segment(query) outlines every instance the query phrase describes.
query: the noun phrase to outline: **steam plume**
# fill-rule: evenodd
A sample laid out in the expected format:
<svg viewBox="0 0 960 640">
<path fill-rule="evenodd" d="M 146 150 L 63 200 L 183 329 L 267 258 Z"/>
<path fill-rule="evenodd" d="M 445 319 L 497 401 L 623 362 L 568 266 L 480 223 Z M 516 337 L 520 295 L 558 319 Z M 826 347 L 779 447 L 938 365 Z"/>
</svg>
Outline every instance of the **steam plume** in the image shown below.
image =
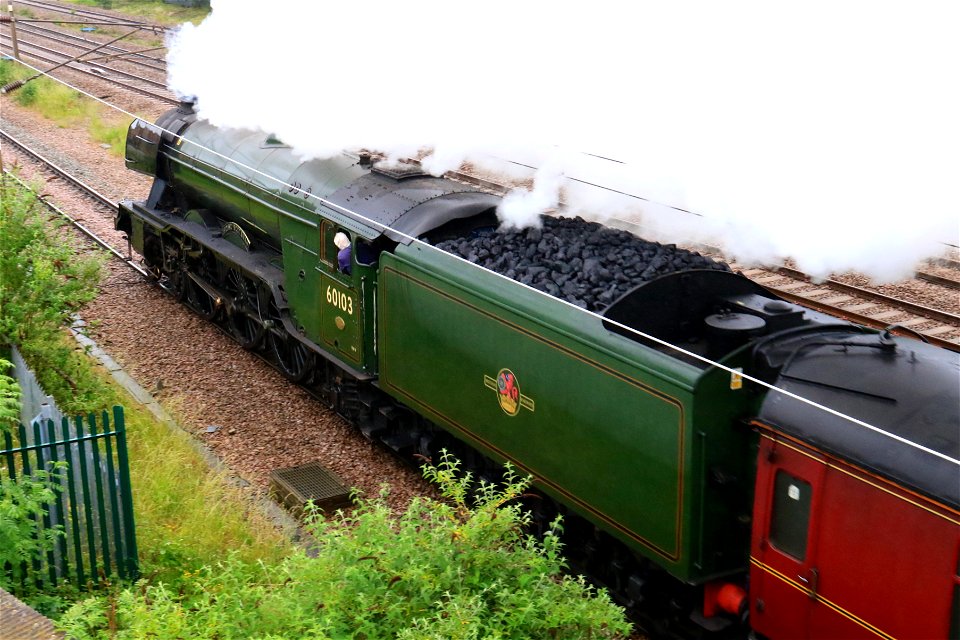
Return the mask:
<svg viewBox="0 0 960 640">
<path fill-rule="evenodd" d="M 503 208 L 506 225 L 522 224 L 563 197 L 568 207 L 596 218 L 640 215 L 649 239 L 721 242 L 738 260 L 762 262 L 790 256 L 815 276 L 856 268 L 881 281 L 906 276 L 920 258 L 940 253 L 943 242 L 959 243 L 960 100 L 955 89 L 960 40 L 954 34 L 960 12 L 953 3 L 844 2 L 816 2 L 791 5 L 762 2 L 591 3 L 521 2 L 324 2 L 213 0 L 213 14 L 199 26 L 185 25 L 171 41 L 170 84 L 180 95 L 197 95 L 200 115 L 221 126 L 255 128 L 274 133 L 306 157 L 331 155 L 344 148 L 368 147 L 396 155 L 434 149 L 425 166 L 438 173 L 465 161 L 512 172 L 543 166 L 532 194 L 510 197 Z"/>
</svg>

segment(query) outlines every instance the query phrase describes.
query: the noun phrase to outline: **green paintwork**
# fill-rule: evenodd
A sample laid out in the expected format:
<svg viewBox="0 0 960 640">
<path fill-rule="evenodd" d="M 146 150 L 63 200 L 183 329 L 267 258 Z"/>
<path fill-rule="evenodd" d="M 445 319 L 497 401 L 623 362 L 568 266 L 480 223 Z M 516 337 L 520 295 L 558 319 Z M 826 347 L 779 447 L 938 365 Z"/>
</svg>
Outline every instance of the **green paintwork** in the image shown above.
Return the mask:
<svg viewBox="0 0 960 640">
<path fill-rule="evenodd" d="M 261 133 L 219 130 L 205 122 L 195 122 L 184 133 L 175 151 L 169 150 L 170 181 L 193 207 L 206 207 L 223 219 L 239 224 L 252 240 L 254 250 L 264 247 L 281 255 L 284 275 L 283 286 L 294 326 L 305 336 L 353 368 L 368 373 L 375 373 L 373 317 L 363 311 L 372 308 L 376 277 L 376 265 L 355 265 L 350 277 L 337 271 L 333 234 L 340 230 L 348 231 L 352 239 L 374 239 L 380 234 L 329 208 L 311 195 L 323 198 L 368 172 L 349 156 L 304 162 L 289 152 L 288 148 Z M 334 308 L 325 298 L 328 287 L 344 295 L 353 314 Z M 144 229 L 138 220 L 131 235 L 133 246 L 142 251 Z M 265 174 L 293 186 L 287 188 Z M 337 317 L 342 318 L 344 329 L 338 327 Z M 244 169 L 241 163 L 257 170 Z"/>
<path fill-rule="evenodd" d="M 268 143 L 268 136 L 258 132 L 220 130 L 206 122 L 194 122 L 184 133 L 174 153 L 169 153 L 171 181 L 189 201 L 215 210 L 222 216 L 238 222 L 260 241 L 285 254 L 288 247 L 276 244 L 289 237 L 306 246 L 316 249 L 318 213 L 324 206 L 314 197 L 323 198 L 368 172 L 358 165 L 355 158 L 343 155 L 328 159 L 304 162 L 284 147 Z M 353 232 L 371 238 L 378 234 L 355 224 L 346 224 Z"/>
<path fill-rule="evenodd" d="M 705 512 L 701 507 L 712 457 L 704 448 L 714 445 L 694 419 L 702 413 L 709 423 L 709 412 L 693 394 L 704 375 L 704 371 L 605 330 L 600 321 L 560 302 L 425 246 L 400 247 L 393 256 L 382 256 L 379 289 L 381 387 L 497 459 L 510 460 L 536 477 L 539 485 L 684 580 L 695 582 L 745 566 L 741 547 L 718 549 L 710 542 L 719 528 L 731 526 L 731 513 Z M 728 415 L 703 426 L 710 436 L 725 440 L 726 457 L 738 459 L 749 452 L 748 435 L 731 429 Z M 496 381 L 503 368 L 514 373 L 521 392 L 519 409 L 509 402 L 500 404 Z M 734 404 L 743 406 L 750 400 L 743 391 Z M 720 401 L 721 391 L 711 388 L 710 401 Z"/>
<path fill-rule="evenodd" d="M 325 275 L 320 280 L 319 296 L 322 312 L 321 337 L 324 345 L 354 366 L 360 366 L 363 354 L 359 320 L 361 316 L 361 307 L 356 290 L 344 285 L 344 282 Z"/>
</svg>

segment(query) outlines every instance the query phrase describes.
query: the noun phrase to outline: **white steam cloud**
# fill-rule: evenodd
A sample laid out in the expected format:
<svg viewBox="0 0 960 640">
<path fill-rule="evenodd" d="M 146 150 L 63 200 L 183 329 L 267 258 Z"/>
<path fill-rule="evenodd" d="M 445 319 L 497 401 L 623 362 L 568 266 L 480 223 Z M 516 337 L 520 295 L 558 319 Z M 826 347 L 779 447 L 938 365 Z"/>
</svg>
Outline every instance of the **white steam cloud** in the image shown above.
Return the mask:
<svg viewBox="0 0 960 640">
<path fill-rule="evenodd" d="M 466 161 L 535 180 L 533 192 L 511 195 L 502 208 L 505 225 L 524 225 L 563 200 L 568 209 L 594 218 L 640 216 L 648 238 L 670 241 L 712 241 L 741 261 L 762 263 L 789 257 L 813 275 L 856 269 L 884 282 L 908 275 L 919 259 L 941 253 L 945 242 L 960 244 L 960 92 L 956 89 L 960 42 L 956 35 L 960 7 L 951 2 L 809 2 L 802 5 L 764 2 L 585 3 L 530 2 L 325 2 L 214 0 L 212 15 L 198 26 L 185 25 L 170 42 L 170 86 L 181 95 L 197 97 L 199 114 L 220 126 L 262 129 L 274 133 L 306 157 L 331 155 L 345 148 L 372 148 L 397 156 L 432 150 L 424 165 L 437 175 Z"/>
</svg>

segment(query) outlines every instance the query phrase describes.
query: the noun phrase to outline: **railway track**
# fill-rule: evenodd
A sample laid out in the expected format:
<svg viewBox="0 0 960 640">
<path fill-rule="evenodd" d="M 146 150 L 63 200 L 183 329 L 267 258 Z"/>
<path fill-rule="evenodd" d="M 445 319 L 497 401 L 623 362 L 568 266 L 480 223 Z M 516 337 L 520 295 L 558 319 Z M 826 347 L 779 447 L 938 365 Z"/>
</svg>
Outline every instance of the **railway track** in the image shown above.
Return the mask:
<svg viewBox="0 0 960 640">
<path fill-rule="evenodd" d="M 0 130 L 0 141 L 14 147 L 21 153 L 30 157 L 43 165 L 51 172 L 72 186 L 99 205 L 104 206 L 112 210 L 116 208 L 116 202 L 104 195 L 69 172 L 4 131 Z M 151 274 L 138 263 L 133 260 L 129 253 L 125 255 L 70 214 L 41 196 L 39 199 L 49 208 L 88 238 L 144 277 L 151 277 Z M 15 176 L 4 169 L 3 173 L 15 180 L 25 187 L 29 187 Z"/>
<path fill-rule="evenodd" d="M 79 18 L 94 22 L 101 22 L 121 25 L 134 24 L 139 24 L 159 34 L 165 33 L 166 29 L 158 25 L 152 25 L 128 19 L 123 19 L 113 15 L 83 8 L 75 4 L 62 5 L 51 2 L 45 2 L 41 0 L 17 0 L 17 7 L 27 7 L 41 11 L 65 15 L 75 19 Z"/>
<path fill-rule="evenodd" d="M 179 104 L 179 100 L 166 90 L 165 84 L 152 79 L 146 78 L 111 67 L 90 62 L 68 62 L 64 67 L 89 77 L 115 85 L 129 91 L 172 105 Z M 73 57 L 68 54 L 64 54 L 39 44 L 26 41 L 19 39 L 19 44 L 21 57 L 28 57 L 33 60 L 48 63 L 52 65 L 58 65 Z M 0 37 L 0 51 L 7 53 L 12 51 L 11 37 L 4 32 Z M 126 81 L 110 76 L 120 76 L 128 79 Z M 156 88 L 164 89 L 165 93 L 157 93 Z M 146 88 L 133 83 L 139 83 L 153 88 Z"/>
<path fill-rule="evenodd" d="M 57 42 L 69 47 L 75 47 L 79 49 L 91 49 L 104 43 L 98 41 L 48 27 L 43 27 L 23 22 L 17 22 L 18 41 L 24 34 Z M 166 64 L 165 59 L 147 55 L 142 51 L 136 51 L 113 45 L 108 45 L 102 49 L 95 59 L 122 59 L 127 62 L 166 75 Z M 161 50 L 166 48 L 161 47 L 155 50 Z"/>
<path fill-rule="evenodd" d="M 879 329 L 889 328 L 896 333 L 911 335 L 931 344 L 954 351 L 960 351 L 960 316 L 931 308 L 881 293 L 829 279 L 821 283 L 814 283 L 808 275 L 786 266 L 769 269 L 747 268 L 742 273 L 781 297 L 795 303 L 859 324 Z M 945 287 L 956 291 L 955 281 L 950 281 Z"/>
</svg>

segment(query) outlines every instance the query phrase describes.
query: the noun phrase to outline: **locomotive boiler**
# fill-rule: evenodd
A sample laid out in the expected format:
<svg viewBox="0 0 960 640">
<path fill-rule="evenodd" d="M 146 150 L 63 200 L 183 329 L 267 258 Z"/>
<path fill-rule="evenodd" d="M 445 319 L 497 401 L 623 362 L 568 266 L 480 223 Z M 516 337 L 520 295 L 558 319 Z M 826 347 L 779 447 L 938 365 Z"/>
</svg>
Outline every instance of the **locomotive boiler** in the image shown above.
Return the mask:
<svg viewBox="0 0 960 640">
<path fill-rule="evenodd" d="M 414 165 L 384 166 L 361 154 L 301 162 L 283 142 L 261 132 L 217 130 L 183 105 L 151 124 L 136 120 L 127 137 L 127 166 L 155 178 L 147 200 L 120 202 L 116 224 L 171 292 L 199 313 L 227 327 L 244 347 L 265 352 L 288 378 L 315 387 L 326 402 L 366 434 L 403 454 L 433 455 L 450 448 L 487 478 L 506 460 L 533 477 L 542 498 L 530 503 L 536 527 L 563 513 L 569 560 L 637 612 L 652 633 L 754 633 L 769 637 L 960 637 L 960 356 L 913 340 L 845 323 L 782 300 L 725 266 L 673 247 L 647 243 L 589 222 L 544 220 L 544 230 L 500 230 L 496 216 L 499 197 L 458 181 L 425 175 Z M 562 239 L 562 226 L 574 226 L 575 242 Z M 334 242 L 338 234 L 350 240 L 347 254 Z"/>
</svg>

